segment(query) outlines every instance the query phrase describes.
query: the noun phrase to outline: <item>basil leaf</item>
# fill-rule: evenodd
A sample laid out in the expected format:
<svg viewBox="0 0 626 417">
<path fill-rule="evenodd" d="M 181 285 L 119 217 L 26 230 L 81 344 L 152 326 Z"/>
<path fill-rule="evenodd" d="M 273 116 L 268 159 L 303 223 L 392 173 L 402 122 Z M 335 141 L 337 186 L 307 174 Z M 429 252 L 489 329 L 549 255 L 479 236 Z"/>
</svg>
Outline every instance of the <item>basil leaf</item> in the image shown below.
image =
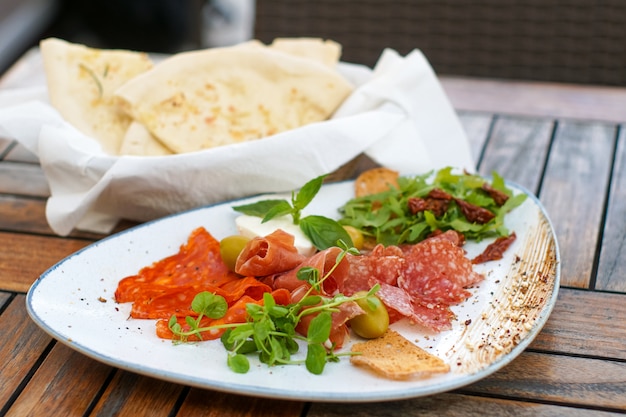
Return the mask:
<svg viewBox="0 0 626 417">
<path fill-rule="evenodd" d="M 274 218 L 293 213 L 293 209 L 288 202 L 283 200 L 269 209 L 263 217 L 262 224 Z"/>
<path fill-rule="evenodd" d="M 276 205 L 289 204 L 284 200 L 262 200 L 257 202 L 245 205 L 235 206 L 234 205 L 233 209 L 244 214 L 253 216 L 258 217 L 265 217 L 268 212 Z"/>
<path fill-rule="evenodd" d="M 292 197 L 292 201 L 293 205 L 296 210 L 301 210 L 305 208 L 312 200 L 319 191 L 323 183 L 323 181 L 326 175 L 322 175 L 307 182 L 299 191 L 295 197 Z"/>
<path fill-rule="evenodd" d="M 322 250 L 335 246 L 340 239 L 350 246 L 354 245 L 347 231 L 336 221 L 323 216 L 311 215 L 301 219 L 300 223 L 300 227 L 303 232 L 311 241 L 317 249 Z"/>
</svg>

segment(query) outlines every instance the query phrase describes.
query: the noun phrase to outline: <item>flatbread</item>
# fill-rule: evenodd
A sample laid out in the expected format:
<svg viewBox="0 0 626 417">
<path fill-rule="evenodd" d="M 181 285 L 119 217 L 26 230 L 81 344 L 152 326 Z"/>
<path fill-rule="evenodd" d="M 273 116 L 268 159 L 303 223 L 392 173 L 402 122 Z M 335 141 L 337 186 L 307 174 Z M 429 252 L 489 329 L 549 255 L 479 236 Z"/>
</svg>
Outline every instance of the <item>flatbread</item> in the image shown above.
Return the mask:
<svg viewBox="0 0 626 417">
<path fill-rule="evenodd" d="M 411 342 L 393 330 L 388 330 L 382 337 L 354 344 L 350 350 L 354 353 L 358 353 L 350 357 L 351 363 L 369 368 L 381 376 L 391 379 L 401 380 L 416 377 L 424 378 L 436 373 L 447 373 L 450 369 L 448 364 L 438 357 L 429 353 Z"/>
<path fill-rule="evenodd" d="M 331 40 L 324 40 L 320 38 L 277 38 L 270 44 L 270 48 L 287 53 L 292 55 L 310 59 L 320 62 L 329 67 L 334 68 L 337 64 L 341 55 L 342 49 L 340 44 Z"/>
<path fill-rule="evenodd" d="M 173 154 L 173 152 L 156 139 L 145 126 L 138 122 L 132 121 L 127 130 L 120 147 L 119 154 L 122 155 L 149 156 L 160 156 Z"/>
<path fill-rule="evenodd" d="M 90 48 L 83 45 L 71 43 L 55 38 L 48 38 L 39 43 L 46 75 L 50 102 L 67 121 L 83 133 L 98 140 L 102 146 L 104 151 L 110 154 L 117 154 L 124 136 L 131 122 L 131 118 L 117 107 L 114 92 L 123 84 L 135 76 L 152 68 L 153 64 L 146 53 L 121 50 L 106 50 Z"/>
<path fill-rule="evenodd" d="M 132 79 L 118 89 L 116 93 L 121 106 L 132 118 L 146 126 L 155 137 L 176 154 L 258 139 L 315 122 L 326 120 L 352 91 L 353 86 L 336 71 L 314 60 L 292 55 L 253 43 L 241 46 L 208 49 L 177 54 L 161 62 L 151 70 Z"/>
</svg>

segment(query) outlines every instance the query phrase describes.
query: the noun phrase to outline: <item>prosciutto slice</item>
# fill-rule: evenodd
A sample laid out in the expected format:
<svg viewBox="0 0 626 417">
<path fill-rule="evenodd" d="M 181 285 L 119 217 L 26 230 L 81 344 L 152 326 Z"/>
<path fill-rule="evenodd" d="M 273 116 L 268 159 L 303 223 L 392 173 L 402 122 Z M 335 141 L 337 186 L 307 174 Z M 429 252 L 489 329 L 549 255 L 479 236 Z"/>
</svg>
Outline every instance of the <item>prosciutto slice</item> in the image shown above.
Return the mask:
<svg viewBox="0 0 626 417">
<path fill-rule="evenodd" d="M 309 267 L 317 269 L 320 274 L 320 278 L 324 277 L 332 270 L 329 277 L 324 280 L 321 291 L 321 295 L 330 295 L 335 293 L 339 288 L 343 288 L 343 284 L 348 271 L 349 266 L 345 258 L 336 266 L 337 258 L 341 252 L 341 249 L 337 247 L 332 247 L 319 252 L 312 256 L 303 260 L 300 264 L 284 274 L 279 274 L 262 280 L 274 288 L 284 288 L 293 291 L 304 285 L 307 286 L 311 285 L 297 278 L 297 274 L 299 270 L 305 267 Z"/>
<path fill-rule="evenodd" d="M 249 241 L 237 259 L 235 270 L 240 275 L 262 277 L 288 271 L 302 262 L 306 256 L 299 254 L 294 244 L 295 239 L 294 236 L 280 229 L 278 229 L 269 235 L 262 237 L 255 237 Z"/>
</svg>

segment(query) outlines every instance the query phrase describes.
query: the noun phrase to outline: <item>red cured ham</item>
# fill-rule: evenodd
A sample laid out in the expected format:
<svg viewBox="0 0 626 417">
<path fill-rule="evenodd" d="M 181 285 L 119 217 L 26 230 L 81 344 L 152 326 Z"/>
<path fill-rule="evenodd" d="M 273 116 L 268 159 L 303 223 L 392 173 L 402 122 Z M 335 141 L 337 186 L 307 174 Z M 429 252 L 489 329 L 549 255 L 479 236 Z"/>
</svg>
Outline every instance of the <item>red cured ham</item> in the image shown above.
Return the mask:
<svg viewBox="0 0 626 417">
<path fill-rule="evenodd" d="M 290 270 L 302 262 L 306 258 L 299 253 L 294 245 L 294 236 L 279 229 L 265 237 L 257 237 L 248 242 L 241 254 L 238 256 L 235 271 L 241 275 L 261 277 L 281 273 Z"/>
<path fill-rule="evenodd" d="M 341 249 L 337 247 L 332 247 L 319 252 L 308 258 L 286 273 L 270 277 L 263 281 L 267 283 L 274 288 L 284 288 L 293 291 L 304 285 L 309 286 L 306 282 L 298 279 L 297 274 L 300 269 L 306 267 L 311 267 L 317 269 L 320 273 L 320 277 L 324 277 L 333 269 L 331 275 L 324 281 L 322 295 L 329 295 L 335 293 L 339 288 L 343 288 L 343 282 L 347 273 L 349 266 L 345 258 L 336 266 L 337 258 L 341 252 Z"/>
</svg>

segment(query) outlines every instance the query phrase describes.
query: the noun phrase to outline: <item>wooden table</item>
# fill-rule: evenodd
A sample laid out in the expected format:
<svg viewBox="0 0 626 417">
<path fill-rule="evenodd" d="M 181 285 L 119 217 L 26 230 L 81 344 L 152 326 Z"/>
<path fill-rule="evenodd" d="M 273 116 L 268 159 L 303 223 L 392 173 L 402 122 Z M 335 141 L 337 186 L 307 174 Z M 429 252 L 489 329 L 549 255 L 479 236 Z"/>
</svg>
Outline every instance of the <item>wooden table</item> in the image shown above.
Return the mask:
<svg viewBox="0 0 626 417">
<path fill-rule="evenodd" d="M 539 415 L 602 416 L 626 414 L 626 89 L 620 89 L 442 77 L 442 82 L 465 127 L 481 173 L 488 174 L 493 170 L 535 192 L 548 210 L 556 229 L 562 256 L 562 286 L 554 311 L 542 332 L 523 354 L 497 373 L 477 383 L 449 393 L 411 400 L 369 404 L 306 403 L 247 397 L 188 387 L 141 376 L 105 365 L 76 352 L 50 338 L 29 319 L 25 306 L 25 292 L 43 271 L 67 255 L 103 237 L 77 232 L 67 237 L 54 236 L 43 215 L 49 188 L 35 157 L 16 144 L 0 138 L 0 346 L 0 415 L 19 416 L 57 415 L 210 416 L 390 416 L 472 416 Z M 32 68 L 25 58 L 0 83 L 3 88 L 26 84 L 40 74 L 41 68 Z"/>
</svg>

